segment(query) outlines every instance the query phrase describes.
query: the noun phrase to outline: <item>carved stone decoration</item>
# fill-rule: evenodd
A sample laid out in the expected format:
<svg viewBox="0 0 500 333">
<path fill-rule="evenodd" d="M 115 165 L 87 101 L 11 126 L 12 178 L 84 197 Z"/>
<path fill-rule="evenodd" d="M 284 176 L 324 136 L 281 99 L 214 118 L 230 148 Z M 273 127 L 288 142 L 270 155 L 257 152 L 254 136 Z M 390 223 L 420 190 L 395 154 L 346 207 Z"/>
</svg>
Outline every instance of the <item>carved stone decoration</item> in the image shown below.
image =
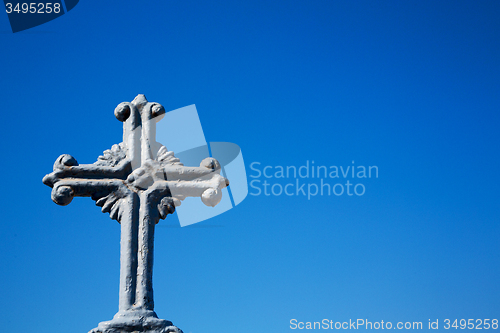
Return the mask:
<svg viewBox="0 0 500 333">
<path fill-rule="evenodd" d="M 66 154 L 59 157 L 54 164 L 53 172 L 44 177 L 43 183 L 52 188 L 51 198 L 58 205 L 68 205 L 75 196 L 91 197 L 104 213 L 109 213 L 111 218 L 117 220 L 121 225 L 119 310 L 112 320 L 99 323 L 90 333 L 111 333 L 134 332 L 163 333 L 172 332 L 183 333 L 172 322 L 158 318 L 154 310 L 152 280 L 154 229 L 160 219 L 165 219 L 168 214 L 172 214 L 186 197 L 199 197 L 208 206 L 215 206 L 220 202 L 222 195 L 221 189 L 229 185 L 229 181 L 220 175 L 221 168 L 219 162 L 211 157 L 202 160 L 199 167 L 186 167 L 164 146 L 156 142 L 156 124 L 166 112 L 161 104 L 148 102 L 144 95 L 138 95 L 133 101 L 119 104 L 115 110 L 115 115 L 123 124 L 123 142 L 104 152 L 94 164 L 79 165 L 75 158 Z"/>
</svg>

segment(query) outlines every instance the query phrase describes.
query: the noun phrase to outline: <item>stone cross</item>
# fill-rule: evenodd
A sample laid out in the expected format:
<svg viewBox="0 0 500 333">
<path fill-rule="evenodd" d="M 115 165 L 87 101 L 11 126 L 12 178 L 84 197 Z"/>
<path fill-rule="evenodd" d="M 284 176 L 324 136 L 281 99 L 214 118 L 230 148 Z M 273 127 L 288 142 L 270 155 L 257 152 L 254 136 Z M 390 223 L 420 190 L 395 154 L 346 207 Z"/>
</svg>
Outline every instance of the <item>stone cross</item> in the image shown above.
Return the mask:
<svg viewBox="0 0 500 333">
<path fill-rule="evenodd" d="M 112 320 L 100 323 L 91 333 L 145 332 L 153 333 L 183 332 L 169 321 L 158 318 L 154 310 L 152 278 L 154 230 L 157 223 L 175 210 L 186 197 L 199 197 L 208 206 L 216 206 L 222 198 L 221 189 L 229 185 L 228 180 L 220 175 L 220 163 L 214 158 L 205 158 L 198 167 L 186 167 L 167 149 L 155 140 L 156 134 L 156 123 L 164 116 L 165 110 L 160 104 L 148 102 L 144 95 L 139 95 L 131 102 L 125 102 L 118 105 L 114 112 L 117 119 L 123 122 L 123 142 L 104 152 L 94 164 L 79 165 L 74 157 L 66 154 L 60 156 L 54 164 L 53 172 L 44 177 L 43 182 L 52 188 L 51 198 L 58 205 L 68 205 L 75 196 L 89 196 L 102 208 L 102 212 L 108 212 L 111 218 L 117 220 L 121 225 L 119 310 Z"/>
</svg>

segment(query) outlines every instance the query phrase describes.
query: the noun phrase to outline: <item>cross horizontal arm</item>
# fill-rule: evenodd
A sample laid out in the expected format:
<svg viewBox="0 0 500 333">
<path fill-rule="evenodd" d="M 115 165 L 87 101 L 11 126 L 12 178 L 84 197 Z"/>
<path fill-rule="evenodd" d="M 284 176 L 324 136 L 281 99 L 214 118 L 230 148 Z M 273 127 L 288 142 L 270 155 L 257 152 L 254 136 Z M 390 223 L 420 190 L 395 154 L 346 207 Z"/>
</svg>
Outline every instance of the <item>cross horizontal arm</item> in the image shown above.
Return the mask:
<svg viewBox="0 0 500 333">
<path fill-rule="evenodd" d="M 70 155 L 64 154 L 59 157 L 54 164 L 54 171 L 43 178 L 43 183 L 51 187 L 56 183 L 62 179 L 67 178 L 99 179 L 119 179 L 124 180 L 132 172 L 131 163 L 127 158 L 114 167 L 90 164 L 79 165 L 77 161 Z"/>
<path fill-rule="evenodd" d="M 152 185 L 156 181 L 162 180 L 171 181 L 188 181 L 209 180 L 220 174 L 221 168 L 219 162 L 213 158 L 206 158 L 201 162 L 199 167 L 188 167 L 178 163 L 169 163 L 165 165 L 160 162 L 149 160 L 145 161 L 141 167 L 133 171 L 127 178 L 127 183 L 135 186 L 140 189 L 145 189 Z M 226 179 L 227 184 L 225 186 L 229 185 L 229 183 Z"/>
<path fill-rule="evenodd" d="M 72 179 L 63 179 L 57 182 L 53 188 L 51 197 L 54 202 L 60 205 L 66 205 L 70 203 L 75 196 L 84 197 L 92 197 L 92 199 L 97 200 L 112 193 L 113 193 L 118 197 L 125 197 L 130 191 L 123 182 L 122 180 L 108 179 L 97 179 L 93 180 L 89 179 L 82 179 L 74 178 Z"/>
<path fill-rule="evenodd" d="M 210 169 L 203 167 L 196 167 L 174 166 L 167 166 L 163 168 L 163 171 L 166 176 L 166 180 L 194 181 L 198 179 L 204 179 L 212 176 L 216 172 L 214 169 Z M 220 172 L 220 170 L 217 171 Z"/>
<path fill-rule="evenodd" d="M 222 198 L 222 194 L 221 189 L 229 185 L 228 180 L 218 174 L 213 174 L 211 179 L 206 180 L 184 181 L 157 181 L 153 183 L 145 193 L 148 202 L 152 203 L 153 206 L 157 206 L 159 214 L 158 218 L 165 219 L 168 214 L 173 214 L 176 207 L 181 205 L 181 201 L 188 197 L 201 197 L 202 202 L 206 205 L 213 207 L 219 203 Z M 158 224 L 158 219 L 154 222 Z"/>
<path fill-rule="evenodd" d="M 211 178 L 207 180 L 202 180 L 200 179 L 192 181 L 156 181 L 149 191 L 158 193 L 164 195 L 168 193 L 173 197 L 182 200 L 187 197 L 202 197 L 207 190 L 219 191 L 220 189 L 225 188 L 228 184 L 226 179 L 218 174 L 213 174 Z M 209 206 L 215 206 L 215 204 Z"/>
</svg>

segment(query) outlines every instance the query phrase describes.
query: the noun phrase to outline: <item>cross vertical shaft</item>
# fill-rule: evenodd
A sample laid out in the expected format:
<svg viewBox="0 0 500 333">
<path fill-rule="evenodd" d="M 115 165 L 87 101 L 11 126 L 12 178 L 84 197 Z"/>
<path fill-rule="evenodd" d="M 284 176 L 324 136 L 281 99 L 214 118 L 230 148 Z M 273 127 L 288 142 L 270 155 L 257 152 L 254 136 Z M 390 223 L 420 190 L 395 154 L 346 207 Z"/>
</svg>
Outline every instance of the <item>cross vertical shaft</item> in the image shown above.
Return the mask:
<svg viewBox="0 0 500 333">
<path fill-rule="evenodd" d="M 147 206 L 147 193 L 141 193 L 141 207 L 139 215 L 139 236 L 138 240 L 139 252 L 138 251 L 139 256 L 137 289 L 136 294 L 136 306 L 145 310 L 153 310 L 154 306 L 152 282 L 153 273 L 152 269 L 153 265 L 154 235 L 156 220 L 150 215 L 150 211 Z"/>
<path fill-rule="evenodd" d="M 137 225 L 139 218 L 138 214 L 139 210 L 139 199 L 137 193 L 131 193 L 125 199 L 124 205 L 126 210 L 121 220 L 120 258 L 120 273 L 119 296 L 119 313 L 125 313 L 132 310 L 135 301 L 137 278 L 137 258 L 136 256 L 138 247 L 137 238 L 138 227 Z"/>
</svg>

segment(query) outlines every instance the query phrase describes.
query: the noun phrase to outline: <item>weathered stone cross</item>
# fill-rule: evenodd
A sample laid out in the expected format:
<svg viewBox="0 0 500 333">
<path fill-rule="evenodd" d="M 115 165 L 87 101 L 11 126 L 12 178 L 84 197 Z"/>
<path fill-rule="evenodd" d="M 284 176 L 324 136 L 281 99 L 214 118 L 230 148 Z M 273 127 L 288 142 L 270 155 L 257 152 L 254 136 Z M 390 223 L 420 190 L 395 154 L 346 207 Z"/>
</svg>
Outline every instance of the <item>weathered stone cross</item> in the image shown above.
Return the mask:
<svg viewBox="0 0 500 333">
<path fill-rule="evenodd" d="M 212 158 L 205 158 L 198 167 L 185 167 L 174 154 L 156 141 L 156 123 L 163 117 L 165 110 L 160 104 L 148 102 L 144 95 L 139 95 L 131 102 L 120 103 L 115 110 L 115 115 L 123 124 L 123 142 L 104 152 L 94 164 L 81 165 L 70 155 L 62 155 L 56 160 L 52 172 L 44 177 L 43 182 L 52 188 L 51 200 L 60 205 L 68 205 L 75 196 L 89 196 L 102 208 L 102 212 L 109 212 L 111 218 L 121 223 L 119 311 L 111 321 L 101 322 L 91 333 L 146 332 L 154 333 L 183 332 L 169 321 L 158 318 L 154 310 L 152 278 L 154 230 L 157 223 L 175 210 L 187 196 L 198 197 L 208 206 L 216 206 L 220 201 L 222 196 L 221 189 L 229 184 L 228 180 L 220 175 L 220 163 Z"/>
</svg>

